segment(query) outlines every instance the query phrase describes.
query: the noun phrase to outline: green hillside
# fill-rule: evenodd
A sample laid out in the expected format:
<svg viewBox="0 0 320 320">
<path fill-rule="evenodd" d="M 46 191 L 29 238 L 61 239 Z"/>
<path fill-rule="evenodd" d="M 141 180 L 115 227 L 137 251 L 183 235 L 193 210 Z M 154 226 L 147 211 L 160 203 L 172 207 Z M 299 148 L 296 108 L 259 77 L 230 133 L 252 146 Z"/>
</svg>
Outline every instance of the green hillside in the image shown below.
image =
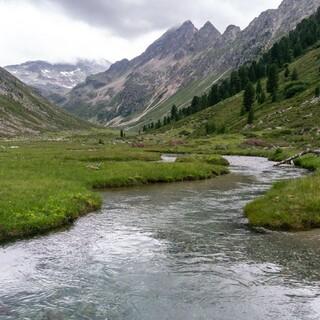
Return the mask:
<svg viewBox="0 0 320 320">
<path fill-rule="evenodd" d="M 137 128 L 141 128 L 155 119 L 159 119 L 169 113 L 171 108 L 173 104 L 180 106 L 181 108 L 186 107 L 191 103 L 193 97 L 199 93 L 209 90 L 213 83 L 219 80 L 216 75 L 211 75 L 206 78 L 199 81 L 195 81 L 188 85 L 184 88 L 180 89 L 177 93 L 170 97 L 166 100 L 161 102 L 155 102 L 151 105 L 149 109 L 150 111 L 143 116 L 142 116 L 140 120 L 132 126 L 130 124 L 128 127 L 129 131 L 137 131 Z M 138 115 L 132 115 L 131 118 L 133 119 Z"/>
<path fill-rule="evenodd" d="M 249 134 L 249 132 L 262 138 L 269 139 L 278 139 L 292 144 L 296 146 L 302 146 L 307 144 L 318 145 L 319 141 L 320 125 L 320 99 L 315 97 L 316 88 L 320 86 L 320 48 L 312 49 L 296 61 L 289 65 L 289 70 L 297 70 L 299 77 L 299 82 L 305 84 L 305 90 L 289 99 L 284 98 L 285 88 L 292 82 L 290 78 L 285 78 L 284 71 L 280 72 L 279 91 L 278 101 L 273 102 L 269 96 L 264 104 L 255 103 L 254 107 L 255 113 L 255 119 L 253 125 L 247 125 L 247 115 L 240 116 L 243 102 L 243 92 L 191 116 L 162 128 L 158 131 L 172 137 L 186 137 L 197 138 L 209 136 L 213 136 L 220 132 Z M 208 124 L 216 127 L 216 131 L 208 135 L 207 130 Z M 261 83 L 265 85 L 266 79 Z"/>
</svg>

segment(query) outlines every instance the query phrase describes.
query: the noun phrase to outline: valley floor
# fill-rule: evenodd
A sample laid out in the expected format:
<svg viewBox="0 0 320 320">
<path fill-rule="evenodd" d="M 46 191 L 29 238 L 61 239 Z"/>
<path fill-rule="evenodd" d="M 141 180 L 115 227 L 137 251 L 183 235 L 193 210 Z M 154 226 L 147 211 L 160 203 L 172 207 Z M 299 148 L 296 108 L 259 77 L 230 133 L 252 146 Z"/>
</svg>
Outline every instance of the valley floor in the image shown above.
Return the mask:
<svg viewBox="0 0 320 320">
<path fill-rule="evenodd" d="M 189 157 L 176 163 L 164 163 L 160 161 L 162 148 L 156 145 L 144 148 L 135 138 L 124 140 L 118 138 L 118 133 L 106 131 L 94 131 L 87 133 L 66 135 L 57 137 L 48 137 L 41 140 L 6 140 L 0 141 L 0 241 L 4 241 L 31 236 L 46 232 L 69 224 L 82 215 L 100 208 L 101 204 L 101 196 L 93 190 L 98 189 L 132 186 L 140 184 L 185 181 L 204 179 L 227 173 L 227 162 L 219 156 L 213 157 Z"/>
<path fill-rule="evenodd" d="M 118 138 L 119 132 L 94 130 L 94 131 L 43 137 L 38 140 L 0 140 L 0 242 L 33 236 L 70 224 L 80 216 L 99 209 L 101 205 L 100 195 L 95 190 L 106 188 L 124 187 L 142 184 L 196 180 L 209 178 L 228 173 L 228 164 L 220 155 L 246 155 L 267 157 L 272 160 L 283 160 L 301 149 L 282 147 L 278 140 L 263 140 L 236 134 L 227 134 L 195 139 L 179 139 L 160 134 L 137 136 L 129 136 L 124 139 Z M 284 230 L 303 230 L 320 226 L 320 174 L 316 173 L 320 165 L 320 159 L 308 156 L 297 161 L 298 165 L 316 171 L 314 175 L 293 181 L 278 183 L 263 197 L 248 205 L 244 210 L 251 225 Z M 159 160 L 164 153 L 186 154 L 175 163 L 164 163 Z"/>
</svg>

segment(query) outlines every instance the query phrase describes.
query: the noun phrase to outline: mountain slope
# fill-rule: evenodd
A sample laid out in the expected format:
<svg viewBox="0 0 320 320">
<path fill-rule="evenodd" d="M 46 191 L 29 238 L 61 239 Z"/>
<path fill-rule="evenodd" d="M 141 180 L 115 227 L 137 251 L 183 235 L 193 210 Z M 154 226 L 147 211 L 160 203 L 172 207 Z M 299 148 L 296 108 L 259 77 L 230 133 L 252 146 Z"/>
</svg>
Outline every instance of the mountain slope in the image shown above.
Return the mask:
<svg viewBox="0 0 320 320">
<path fill-rule="evenodd" d="M 89 124 L 81 120 L 79 120 L 52 105 L 46 100 L 35 93 L 26 85 L 13 76 L 5 70 L 0 67 L 0 135 L 5 137 L 18 135 L 19 134 L 34 134 L 45 131 L 51 131 L 71 129 L 77 129 L 90 128 Z"/>
<path fill-rule="evenodd" d="M 52 64 L 45 61 L 31 61 L 18 65 L 13 65 L 5 67 L 6 70 L 28 85 L 33 87 L 42 95 L 54 103 L 62 103 L 65 94 L 78 84 L 84 81 L 88 76 L 105 71 L 112 65 L 107 60 L 78 60 L 78 62 L 74 64 L 64 63 Z"/>
<path fill-rule="evenodd" d="M 195 93 L 208 88 L 219 78 L 244 62 L 255 58 L 264 50 L 269 47 L 284 34 L 291 30 L 304 18 L 314 13 L 319 5 L 319 0 L 284 0 L 278 9 L 265 11 L 242 32 L 237 26 L 229 26 L 224 34 L 220 34 L 210 22 L 198 31 L 189 20 L 178 28 L 170 30 L 154 43 L 140 56 L 130 61 L 124 60 L 116 63 L 106 72 L 87 78 L 86 82 L 75 87 L 67 96 L 66 109 L 84 118 L 116 126 L 120 125 L 131 126 L 155 120 L 166 114 L 173 102 L 181 106 L 188 102 Z"/>
<path fill-rule="evenodd" d="M 320 42 L 316 48 L 310 50 L 301 57 L 289 65 L 289 69 L 291 72 L 296 69 L 299 76 L 299 84 L 305 85 L 305 90 L 288 99 L 285 98 L 285 88 L 289 86 L 292 82 L 290 78 L 285 77 L 284 71 L 280 72 L 279 91 L 279 97 L 277 102 L 272 102 L 271 96 L 260 106 L 257 102 L 254 107 L 255 111 L 254 122 L 251 126 L 247 125 L 247 115 L 240 116 L 243 102 L 243 92 L 223 101 L 216 105 L 163 128 L 157 131 L 162 132 L 167 136 L 174 137 L 207 137 L 207 124 L 213 124 L 216 129 L 215 135 L 222 129 L 228 133 L 244 133 L 250 136 L 256 135 L 265 140 L 271 140 L 282 141 L 284 146 L 292 145 L 296 147 L 300 145 L 303 149 L 308 145 L 318 147 L 320 146 L 319 138 L 320 130 L 320 97 L 315 97 L 316 88 L 320 88 L 320 77 L 319 73 L 320 63 Z M 262 84 L 264 88 L 267 82 L 263 80 Z"/>
</svg>

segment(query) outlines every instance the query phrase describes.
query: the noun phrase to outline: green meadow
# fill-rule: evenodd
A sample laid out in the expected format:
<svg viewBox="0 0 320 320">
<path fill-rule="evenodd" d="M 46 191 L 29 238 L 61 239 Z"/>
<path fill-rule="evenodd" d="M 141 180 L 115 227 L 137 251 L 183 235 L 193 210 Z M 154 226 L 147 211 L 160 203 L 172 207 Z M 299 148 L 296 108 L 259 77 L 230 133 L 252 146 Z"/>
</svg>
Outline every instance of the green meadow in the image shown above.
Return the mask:
<svg viewBox="0 0 320 320">
<path fill-rule="evenodd" d="M 38 140 L 20 140 L 0 141 L 0 241 L 32 236 L 70 224 L 81 215 L 99 209 L 101 205 L 101 197 L 97 190 L 105 188 L 125 187 L 143 184 L 173 182 L 190 180 L 207 179 L 228 172 L 227 163 L 220 157 L 216 156 L 214 160 L 203 157 L 195 157 L 186 162 L 168 163 L 160 162 L 161 154 L 161 149 L 152 151 L 135 145 L 134 139 L 122 140 L 117 138 L 118 133 L 90 132 L 92 133 L 69 135 Z M 149 149 L 159 148 L 151 145 Z"/>
</svg>

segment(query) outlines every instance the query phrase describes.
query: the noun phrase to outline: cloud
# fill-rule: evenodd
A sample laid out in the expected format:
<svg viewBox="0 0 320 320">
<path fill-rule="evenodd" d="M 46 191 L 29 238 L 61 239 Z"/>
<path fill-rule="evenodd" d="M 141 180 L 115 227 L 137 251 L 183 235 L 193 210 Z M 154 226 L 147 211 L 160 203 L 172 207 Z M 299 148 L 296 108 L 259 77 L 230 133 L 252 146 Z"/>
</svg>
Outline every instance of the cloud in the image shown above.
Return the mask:
<svg viewBox="0 0 320 320">
<path fill-rule="evenodd" d="M 132 58 L 143 51 L 148 44 L 161 35 L 162 32 L 151 32 L 138 37 L 134 41 L 124 38 L 116 36 L 111 32 L 105 28 L 99 28 L 80 20 L 75 20 L 54 10 L 50 10 L 35 6 L 29 2 L 11 0 L 7 2 L 0 0 L 0 37 L 1 41 L 0 60 L 0 65 L 2 66 L 24 62 L 28 60 L 46 60 L 52 62 L 71 62 L 79 58 L 97 59 L 104 58 L 113 62 L 126 57 Z"/>
<path fill-rule="evenodd" d="M 66 13 L 73 18 L 81 20 L 97 27 L 107 28 L 114 33 L 122 37 L 134 37 L 151 31 L 164 29 L 187 20 L 193 20 L 196 24 L 200 24 L 210 19 L 221 31 L 229 24 L 237 24 L 244 28 L 249 23 L 249 19 L 253 19 L 259 13 L 266 8 L 279 6 L 280 0 L 223 0 L 199 0 L 197 1 L 191 0 L 90 0 L 32 0 L 43 5 L 49 4 L 60 7 Z"/>
<path fill-rule="evenodd" d="M 62 61 L 71 61 L 77 58 L 105 58 L 111 61 L 115 61 L 124 58 L 132 58 L 142 52 L 167 29 L 180 24 L 186 20 L 191 20 L 199 27 L 209 20 L 222 32 L 228 24 L 237 24 L 243 28 L 256 16 L 262 11 L 271 7 L 276 7 L 280 4 L 281 0 L 160 0 L 0 0 L 0 37 L 1 41 L 0 60 L 0 65 L 19 63 L 29 60 L 41 59 L 53 62 Z"/>
</svg>

